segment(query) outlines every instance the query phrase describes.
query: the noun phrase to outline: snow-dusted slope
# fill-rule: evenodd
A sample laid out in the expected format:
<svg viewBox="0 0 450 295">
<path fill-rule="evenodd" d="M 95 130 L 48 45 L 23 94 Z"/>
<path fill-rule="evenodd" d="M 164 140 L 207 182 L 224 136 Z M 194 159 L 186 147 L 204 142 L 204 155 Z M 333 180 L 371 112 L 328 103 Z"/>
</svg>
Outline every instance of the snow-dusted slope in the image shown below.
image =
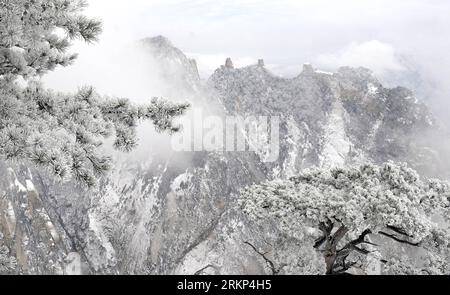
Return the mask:
<svg viewBox="0 0 450 295">
<path fill-rule="evenodd" d="M 116 169 L 109 179 L 105 179 L 96 190 L 86 191 L 71 183 L 59 185 L 43 172 L 26 165 L 1 164 L 0 229 L 4 235 L 2 243 L 6 244 L 16 256 L 24 272 L 39 273 L 135 273 L 166 274 L 181 273 L 192 274 L 204 268 L 203 273 L 243 274 L 267 272 L 264 261 L 244 242 L 248 241 L 267 250 L 277 247 L 277 239 L 271 224 L 255 226 L 241 213 L 236 203 L 236 196 L 241 187 L 276 176 L 289 177 L 312 165 L 336 166 L 368 160 L 378 162 L 388 159 L 411 160 L 420 148 L 414 145 L 414 134 L 432 127 L 432 121 L 425 107 L 416 101 L 409 90 L 399 87 L 391 89 L 384 88 L 367 69 L 342 68 L 335 73 L 324 73 L 306 65 L 297 77 L 290 79 L 277 77 L 264 68 L 263 63 L 238 69 L 222 65 L 211 77 L 205 86 L 201 84 L 195 64 L 165 38 L 160 36 L 141 40 L 141 47 L 159 62 L 168 83 L 172 83 L 178 93 L 192 93 L 202 96 L 202 101 L 223 106 L 224 112 L 217 115 L 265 115 L 280 116 L 280 157 L 274 163 L 264 163 L 255 152 L 212 153 L 206 152 L 167 152 L 150 154 L 145 158 L 116 162 Z M 81 267 L 77 269 L 76 260 L 81 260 Z"/>
<path fill-rule="evenodd" d="M 171 84 L 178 91 L 182 90 L 187 94 L 190 92 L 194 93 L 200 91 L 201 85 L 199 75 L 196 63 L 196 61 L 187 57 L 182 51 L 172 45 L 172 44 L 168 39 L 163 36 L 158 36 L 150 38 L 146 38 L 139 41 L 138 46 L 143 52 L 151 56 L 158 65 L 159 73 L 159 78 Z"/>
<path fill-rule="evenodd" d="M 291 79 L 281 78 L 273 75 L 262 66 L 256 65 L 238 69 L 223 67 L 217 70 L 209 80 L 209 84 L 217 93 L 230 114 L 254 114 L 278 116 L 282 118 L 282 135 L 286 140 L 281 143 L 281 162 L 292 156 L 293 150 L 297 154 L 296 169 L 302 169 L 311 165 L 322 165 L 329 166 L 342 165 L 365 159 L 379 161 L 388 159 L 407 160 L 417 151 L 410 144 L 415 134 L 431 128 L 433 124 L 431 117 L 425 106 L 413 98 L 413 94 L 406 88 L 398 87 L 391 89 L 383 87 L 370 71 L 364 68 L 341 67 L 335 74 L 314 70 L 311 65 L 306 64 L 298 76 Z M 308 134 L 306 139 L 297 141 L 296 145 L 291 144 L 291 139 L 298 137 L 299 130 L 304 134 Z"/>
</svg>

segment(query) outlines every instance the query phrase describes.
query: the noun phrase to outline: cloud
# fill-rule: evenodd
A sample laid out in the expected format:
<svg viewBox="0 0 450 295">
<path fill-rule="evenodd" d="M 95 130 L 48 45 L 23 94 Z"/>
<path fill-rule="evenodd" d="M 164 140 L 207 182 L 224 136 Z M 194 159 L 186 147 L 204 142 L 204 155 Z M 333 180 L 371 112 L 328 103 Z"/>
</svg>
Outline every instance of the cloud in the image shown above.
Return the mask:
<svg viewBox="0 0 450 295">
<path fill-rule="evenodd" d="M 442 113 L 450 113 L 450 100 L 448 96 L 450 86 L 450 40 L 448 36 L 450 24 L 450 1 L 446 0 L 344 0 L 340 1 L 330 0 L 230 0 L 226 1 L 188 0 L 88 0 L 87 14 L 103 19 L 104 30 L 99 43 L 89 46 L 79 43 L 73 49 L 80 54 L 75 66 L 57 70 L 48 85 L 62 90 L 71 89 L 80 84 L 97 84 L 107 92 L 116 93 L 115 84 L 99 77 L 110 77 L 116 61 L 107 67 L 102 66 L 106 53 L 145 37 L 163 35 L 169 38 L 175 46 L 197 59 L 201 76 L 205 78 L 224 62 L 224 58 L 231 57 L 237 67 L 255 63 L 257 59 L 263 58 L 268 68 L 280 75 L 291 76 L 298 74 L 303 63 L 310 62 L 318 69 L 329 70 L 344 65 L 369 67 L 378 75 L 388 71 L 404 75 L 403 66 L 420 73 L 429 86 L 426 97 Z M 136 91 L 124 91 L 137 87 L 122 88 L 121 95 L 134 96 Z M 405 65 L 400 57 L 408 56 L 415 68 Z M 126 66 L 131 68 L 134 61 L 129 60 Z"/>
<path fill-rule="evenodd" d="M 324 54 L 320 54 L 312 59 L 313 66 L 319 69 L 336 71 L 340 66 L 365 67 L 371 69 L 377 76 L 382 77 L 393 72 L 403 72 L 408 70 L 403 63 L 400 53 L 391 45 L 377 40 L 371 40 L 366 42 L 356 43 L 352 43 L 340 50 L 334 53 Z M 235 56 L 228 54 L 210 54 L 186 53 L 190 58 L 194 58 L 197 62 L 200 75 L 203 79 L 207 79 L 220 65 L 222 65 L 227 57 L 231 57 L 235 67 L 243 67 L 256 63 L 258 58 L 247 56 Z M 277 75 L 287 77 L 292 77 L 298 75 L 301 71 L 301 63 L 295 64 L 272 63 L 268 62 L 265 67 Z"/>
<path fill-rule="evenodd" d="M 334 70 L 341 66 L 364 67 L 371 69 L 376 74 L 383 76 L 386 72 L 399 71 L 404 71 L 405 69 L 400 60 L 396 51 L 393 46 L 376 40 L 359 43 L 353 43 L 336 53 L 332 54 L 322 54 L 317 57 L 314 63 L 317 67 Z"/>
</svg>

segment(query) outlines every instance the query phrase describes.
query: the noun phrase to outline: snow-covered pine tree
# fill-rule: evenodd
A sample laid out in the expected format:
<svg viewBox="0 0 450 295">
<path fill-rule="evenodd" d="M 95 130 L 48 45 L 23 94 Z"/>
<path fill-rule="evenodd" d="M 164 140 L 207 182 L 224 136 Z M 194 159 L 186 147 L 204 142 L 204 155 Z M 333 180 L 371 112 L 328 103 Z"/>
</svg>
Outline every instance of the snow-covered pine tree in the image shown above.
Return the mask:
<svg viewBox="0 0 450 295">
<path fill-rule="evenodd" d="M 355 271 L 366 263 L 369 258 L 379 261 L 385 273 L 430 274 L 450 274 L 450 254 L 449 209 L 450 187 L 447 182 L 431 179 L 421 180 L 417 173 L 405 165 L 388 162 L 381 166 L 369 164 L 354 168 L 345 168 L 324 169 L 314 168 L 288 180 L 275 180 L 246 188 L 242 193 L 241 205 L 244 211 L 256 219 L 274 218 L 285 235 L 295 236 L 299 233 L 310 233 L 316 241 L 309 244 L 323 255 L 327 275 Z M 393 248 L 392 243 L 398 244 Z"/>
<path fill-rule="evenodd" d="M 140 120 L 151 120 L 159 131 L 177 131 L 178 127 L 171 122 L 173 118 L 183 113 L 188 107 L 187 103 L 175 104 L 154 97 L 148 105 L 134 105 L 126 98 L 117 98 L 111 99 L 99 96 L 91 87 L 83 87 L 75 94 L 59 93 L 45 89 L 38 81 L 39 77 L 58 66 L 68 66 L 76 59 L 76 54 L 67 53 L 73 39 L 81 39 L 87 42 L 96 41 L 101 29 L 100 21 L 88 18 L 81 13 L 87 2 L 81 0 L 1 0 L 0 5 L 0 158 L 30 160 L 51 170 L 56 176 L 66 179 L 74 177 L 81 182 L 90 186 L 95 184 L 97 176 L 110 168 L 111 157 L 100 154 L 99 149 L 103 138 L 115 135 L 115 148 L 129 152 L 136 144 L 136 127 Z"/>
</svg>

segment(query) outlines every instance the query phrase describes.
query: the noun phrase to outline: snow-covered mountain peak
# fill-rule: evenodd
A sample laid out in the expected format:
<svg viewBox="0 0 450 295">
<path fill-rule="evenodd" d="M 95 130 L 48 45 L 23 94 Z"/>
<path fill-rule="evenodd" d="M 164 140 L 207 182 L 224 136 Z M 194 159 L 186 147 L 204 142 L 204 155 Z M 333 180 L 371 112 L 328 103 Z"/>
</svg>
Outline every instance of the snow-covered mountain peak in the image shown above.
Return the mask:
<svg viewBox="0 0 450 295">
<path fill-rule="evenodd" d="M 199 91 L 201 83 L 196 61 L 187 57 L 181 50 L 174 46 L 166 37 L 160 35 L 155 37 L 145 38 L 138 42 L 138 46 L 142 51 L 143 54 L 152 57 L 157 64 L 160 71 L 159 76 L 175 89 L 178 89 L 181 95 L 185 94 L 189 95 Z"/>
<path fill-rule="evenodd" d="M 310 166 L 334 167 L 369 161 L 382 162 L 391 159 L 408 162 L 413 165 L 424 164 L 425 149 L 416 142 L 417 134 L 433 127 L 431 117 L 426 107 L 415 100 L 412 91 L 402 87 L 388 88 L 383 86 L 369 69 L 342 67 L 333 73 L 321 71 L 306 63 L 301 73 L 292 79 L 279 77 L 268 71 L 262 59 L 255 64 L 239 68 L 229 59 L 213 73 L 206 83 L 200 81 L 195 63 L 163 36 L 157 36 L 139 41 L 143 54 L 150 59 L 169 89 L 174 91 L 169 94 L 183 99 L 184 95 L 205 96 L 207 106 L 217 102 L 229 115 L 280 116 L 280 156 L 275 162 L 265 163 L 256 152 L 211 153 L 207 152 L 172 153 L 165 157 L 152 156 L 147 165 L 119 165 L 114 177 L 105 179 L 97 190 L 89 192 L 81 190 L 76 186 L 57 184 L 41 171 L 26 165 L 10 165 L 0 162 L 1 190 L 6 192 L 0 201 L 0 226 L 14 231 L 21 230 L 20 234 L 4 237 L 8 244 L 22 251 L 17 253 L 22 266 L 32 273 L 48 273 L 63 272 L 67 267 L 67 257 L 79 257 L 84 265 L 83 273 L 109 273 L 192 274 L 207 265 L 209 274 L 264 273 L 264 261 L 258 261 L 251 250 L 242 245 L 247 240 L 263 246 L 275 233 L 270 229 L 261 234 L 236 207 L 236 196 L 239 190 L 247 185 L 276 177 L 289 177 Z M 46 228 L 39 228 L 27 217 L 32 214 L 47 224 Z M 40 230 L 45 234 L 42 238 L 32 233 Z M 46 260 L 50 256 L 55 263 L 49 267 Z M 13 178 L 7 176 L 12 168 L 15 174 Z"/>
<path fill-rule="evenodd" d="M 167 37 L 160 35 L 156 35 L 158 36 L 150 37 L 149 37 L 142 39 L 142 42 L 145 42 L 150 43 L 156 46 L 163 47 L 170 47 L 175 48 L 171 42 Z"/>
</svg>

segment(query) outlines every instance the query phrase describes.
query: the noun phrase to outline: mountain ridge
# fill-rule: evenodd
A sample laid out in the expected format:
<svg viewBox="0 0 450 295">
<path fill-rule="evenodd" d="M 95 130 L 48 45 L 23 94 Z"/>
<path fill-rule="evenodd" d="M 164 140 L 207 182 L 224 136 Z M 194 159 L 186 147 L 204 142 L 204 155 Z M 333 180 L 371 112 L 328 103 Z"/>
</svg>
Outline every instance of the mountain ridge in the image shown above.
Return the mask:
<svg viewBox="0 0 450 295">
<path fill-rule="evenodd" d="M 81 260 L 81 273 L 179 274 L 193 274 L 208 265 L 201 273 L 224 274 L 263 274 L 268 272 L 264 261 L 243 241 L 249 241 L 261 249 L 273 250 L 280 246 L 272 222 L 256 226 L 241 212 L 236 200 L 240 188 L 275 177 L 289 177 L 308 167 L 350 165 L 364 161 L 409 160 L 412 166 L 425 151 L 414 138 L 423 131 L 434 128 L 433 119 L 424 105 L 414 99 L 413 93 L 405 88 L 384 88 L 368 69 L 343 67 L 334 73 L 321 72 L 306 64 L 302 72 L 294 78 L 279 78 L 266 69 L 263 62 L 242 68 L 223 65 L 214 72 L 205 84 L 201 83 L 196 65 L 164 36 L 140 40 L 141 48 L 160 62 L 169 83 L 173 85 L 178 96 L 189 92 L 193 97 L 202 96 L 201 102 L 222 105 L 220 116 L 231 115 L 280 116 L 280 155 L 277 161 L 266 163 L 262 161 L 260 151 L 227 153 L 213 152 L 171 152 L 167 155 L 154 154 L 145 159 L 119 162 L 111 177 L 103 180 L 98 188 L 87 192 L 74 183 L 59 184 L 43 172 L 25 163 L 18 165 L 2 163 L 0 173 L 5 176 L 0 187 L 5 193 L 0 202 L 0 229 L 8 233 L 2 238 L 16 256 L 25 273 L 69 273 L 74 259 Z M 42 226 L 27 216 L 39 216 Z M 32 232 L 43 232 L 39 236 Z M 291 251 L 300 246 L 295 244 Z M 46 263 L 50 256 L 52 263 Z"/>
</svg>

